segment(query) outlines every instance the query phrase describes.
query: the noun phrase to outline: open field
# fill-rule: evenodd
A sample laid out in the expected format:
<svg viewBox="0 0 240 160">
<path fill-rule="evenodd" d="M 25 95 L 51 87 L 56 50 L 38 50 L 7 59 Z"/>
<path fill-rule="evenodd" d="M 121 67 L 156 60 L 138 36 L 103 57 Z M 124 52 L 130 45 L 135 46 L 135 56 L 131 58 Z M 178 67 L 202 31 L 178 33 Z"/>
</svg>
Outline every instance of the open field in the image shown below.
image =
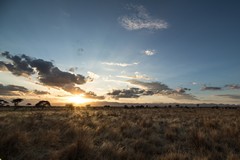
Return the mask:
<svg viewBox="0 0 240 160">
<path fill-rule="evenodd" d="M 66 159 L 70 160 L 85 159 L 134 159 L 138 160 L 145 159 L 182 160 L 189 159 L 200 160 L 219 160 L 223 159 L 232 160 L 240 160 L 240 109 L 216 109 L 198 108 L 194 109 L 180 108 L 154 108 L 134 109 L 112 108 L 82 108 L 74 110 L 33 110 L 29 109 L 12 111 L 14 110 L 0 110 L 0 157 L 2 160 L 9 159 L 22 159 L 35 160 L 40 159 L 49 160 Z"/>
</svg>

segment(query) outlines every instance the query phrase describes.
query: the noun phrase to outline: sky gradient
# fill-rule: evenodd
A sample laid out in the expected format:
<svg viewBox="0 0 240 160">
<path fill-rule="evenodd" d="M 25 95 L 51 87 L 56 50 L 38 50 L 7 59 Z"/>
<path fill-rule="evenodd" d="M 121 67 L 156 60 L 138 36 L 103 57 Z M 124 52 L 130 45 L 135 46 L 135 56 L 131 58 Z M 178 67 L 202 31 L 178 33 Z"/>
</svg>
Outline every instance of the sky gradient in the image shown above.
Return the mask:
<svg viewBox="0 0 240 160">
<path fill-rule="evenodd" d="M 96 101 L 130 103 L 221 103 L 240 104 L 240 65 L 239 61 L 240 57 L 240 22 L 239 18 L 240 12 L 240 2 L 236 0 L 228 1 L 195 1 L 185 0 L 181 1 L 173 0 L 130 0 L 104 0 L 100 2 L 96 0 L 83 0 L 79 1 L 69 0 L 35 1 L 28 0 L 18 1 L 0 0 L 0 50 L 1 54 L 0 61 L 0 98 L 5 99 L 12 99 L 16 97 L 23 97 L 31 101 L 36 101 L 40 99 L 46 99 L 56 103 L 79 103 Z"/>
</svg>

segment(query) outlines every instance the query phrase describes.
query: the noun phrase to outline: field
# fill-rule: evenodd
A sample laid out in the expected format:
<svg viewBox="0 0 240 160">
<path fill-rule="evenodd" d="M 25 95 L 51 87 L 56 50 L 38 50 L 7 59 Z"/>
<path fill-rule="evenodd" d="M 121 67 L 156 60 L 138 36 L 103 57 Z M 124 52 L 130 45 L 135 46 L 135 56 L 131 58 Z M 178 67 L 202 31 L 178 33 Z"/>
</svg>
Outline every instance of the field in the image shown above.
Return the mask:
<svg viewBox="0 0 240 160">
<path fill-rule="evenodd" d="M 12 110 L 0 110 L 0 158 L 3 160 L 12 159 L 23 160 L 21 159 L 34 160 L 55 160 L 60 159 L 67 160 L 90 159 L 88 160 L 101 159 L 109 159 L 116 160 L 120 159 L 139 160 L 145 159 L 149 160 L 153 159 L 172 160 L 226 160 L 240 160 L 240 109 L 216 109 L 198 108 L 194 109 L 182 108 L 153 108 L 135 109 L 113 108 L 82 108 L 74 110 L 48 109 L 43 110 L 39 109 Z"/>
</svg>

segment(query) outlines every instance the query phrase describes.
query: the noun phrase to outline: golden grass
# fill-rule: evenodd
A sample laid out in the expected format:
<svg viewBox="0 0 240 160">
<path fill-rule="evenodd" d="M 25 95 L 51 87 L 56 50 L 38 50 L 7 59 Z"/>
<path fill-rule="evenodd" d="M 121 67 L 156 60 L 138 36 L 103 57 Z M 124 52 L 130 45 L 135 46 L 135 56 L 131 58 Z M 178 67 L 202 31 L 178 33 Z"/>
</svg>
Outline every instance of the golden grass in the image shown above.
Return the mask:
<svg viewBox="0 0 240 160">
<path fill-rule="evenodd" d="M 240 159 L 240 110 L 222 109 L 186 109 L 182 108 L 164 109 L 151 108 L 145 109 L 104 108 L 100 109 L 83 108 L 72 110 L 38 110 L 0 111 L 0 158 L 4 160 L 6 159 L 51 160 L 64 159 L 62 160 L 103 159 L 120 159 L 138 160 L 145 159 L 182 160 L 212 160 L 216 159 L 221 160 L 235 160 Z"/>
</svg>

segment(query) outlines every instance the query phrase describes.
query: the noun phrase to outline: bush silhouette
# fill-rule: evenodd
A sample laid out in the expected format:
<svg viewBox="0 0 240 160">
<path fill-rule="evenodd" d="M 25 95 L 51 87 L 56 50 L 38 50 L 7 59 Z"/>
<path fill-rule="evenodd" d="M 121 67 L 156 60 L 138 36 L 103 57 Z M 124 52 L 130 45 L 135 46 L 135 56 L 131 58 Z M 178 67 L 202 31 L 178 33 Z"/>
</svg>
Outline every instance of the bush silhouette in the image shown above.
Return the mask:
<svg viewBox="0 0 240 160">
<path fill-rule="evenodd" d="M 43 108 L 47 107 L 51 107 L 51 105 L 49 101 L 40 101 L 34 105 L 36 106 L 34 107 L 39 107 Z"/>
</svg>

